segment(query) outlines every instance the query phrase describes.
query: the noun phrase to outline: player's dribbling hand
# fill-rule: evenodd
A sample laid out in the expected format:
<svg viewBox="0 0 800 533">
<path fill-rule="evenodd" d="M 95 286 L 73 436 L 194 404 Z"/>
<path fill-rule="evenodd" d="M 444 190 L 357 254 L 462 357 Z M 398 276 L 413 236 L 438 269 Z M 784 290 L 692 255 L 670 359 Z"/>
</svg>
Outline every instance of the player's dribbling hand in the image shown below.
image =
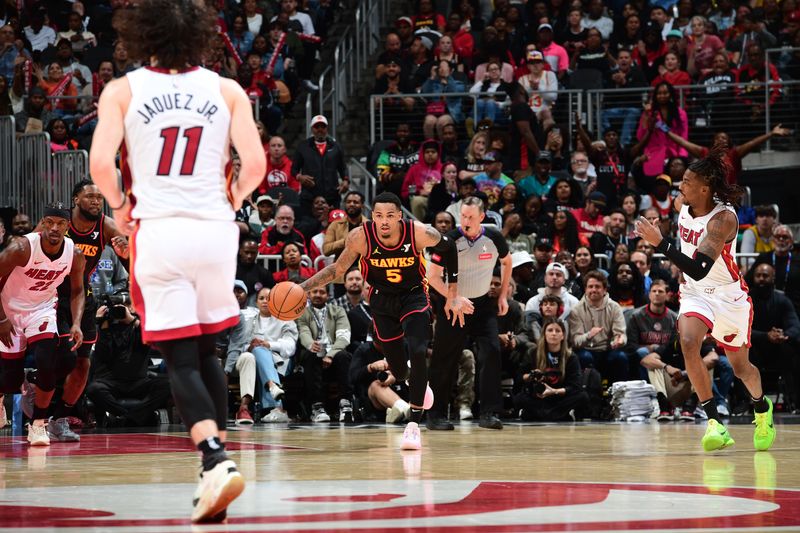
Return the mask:
<svg viewBox="0 0 800 533">
<path fill-rule="evenodd" d="M 14 328 L 10 321 L 6 318 L 5 322 L 0 323 L 0 343 L 10 348 L 11 348 L 13 343 L 12 336 L 16 333 Z"/>
<path fill-rule="evenodd" d="M 653 246 L 657 246 L 661 243 L 662 237 L 660 229 L 654 224 L 643 217 L 640 216 L 635 223 L 636 234 L 643 238 L 647 242 Z"/>
<path fill-rule="evenodd" d="M 71 351 L 76 351 L 83 343 L 83 335 L 79 324 L 73 324 L 70 330 L 70 337 L 73 343 L 73 347 L 72 347 Z"/>
</svg>

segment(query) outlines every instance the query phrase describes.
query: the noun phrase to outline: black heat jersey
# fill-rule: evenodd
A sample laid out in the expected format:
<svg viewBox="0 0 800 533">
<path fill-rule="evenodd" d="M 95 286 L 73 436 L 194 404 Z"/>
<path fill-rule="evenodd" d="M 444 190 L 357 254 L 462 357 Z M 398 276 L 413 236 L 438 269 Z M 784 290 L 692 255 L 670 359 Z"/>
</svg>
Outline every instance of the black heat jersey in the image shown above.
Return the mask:
<svg viewBox="0 0 800 533">
<path fill-rule="evenodd" d="M 70 237 L 75 243 L 75 247 L 80 249 L 83 253 L 85 259 L 84 280 L 84 287 L 88 293 L 92 290 L 89 281 L 95 270 L 105 246 L 105 237 L 103 229 L 105 215 L 101 214 L 101 216 L 87 232 L 82 233 L 77 231 L 71 221 L 67 231 L 66 236 Z M 70 291 L 69 280 L 65 280 L 59 287 L 59 297 L 68 297 Z"/>
<path fill-rule="evenodd" d="M 386 247 L 379 241 L 376 231 L 374 222 L 368 221 L 363 224 L 366 235 L 368 251 L 366 255 L 361 257 L 360 268 L 365 280 L 377 291 L 392 294 L 404 294 L 420 288 L 427 291 L 427 282 L 425 278 L 425 267 L 415 243 L 413 220 L 402 220 L 402 237 L 399 243 L 393 248 Z"/>
</svg>

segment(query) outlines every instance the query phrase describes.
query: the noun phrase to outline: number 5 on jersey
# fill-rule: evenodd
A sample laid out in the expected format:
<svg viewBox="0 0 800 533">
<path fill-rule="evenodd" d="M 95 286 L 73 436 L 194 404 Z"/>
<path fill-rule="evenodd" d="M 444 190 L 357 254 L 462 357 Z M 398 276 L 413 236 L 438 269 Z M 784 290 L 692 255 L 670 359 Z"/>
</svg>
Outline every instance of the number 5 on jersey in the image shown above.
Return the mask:
<svg viewBox="0 0 800 533">
<path fill-rule="evenodd" d="M 386 277 L 388 281 L 394 283 L 398 283 L 402 281 L 401 269 L 388 269 L 384 272 L 386 273 Z"/>
<path fill-rule="evenodd" d="M 181 128 L 177 127 L 169 127 L 161 130 L 160 135 L 164 141 L 156 175 L 163 176 L 168 176 L 170 173 L 178 139 Z M 184 152 L 180 169 L 180 175 L 192 175 L 197 157 L 200 142 L 203 130 L 202 126 L 187 128 L 182 134 L 186 139 L 186 146 Z"/>
</svg>

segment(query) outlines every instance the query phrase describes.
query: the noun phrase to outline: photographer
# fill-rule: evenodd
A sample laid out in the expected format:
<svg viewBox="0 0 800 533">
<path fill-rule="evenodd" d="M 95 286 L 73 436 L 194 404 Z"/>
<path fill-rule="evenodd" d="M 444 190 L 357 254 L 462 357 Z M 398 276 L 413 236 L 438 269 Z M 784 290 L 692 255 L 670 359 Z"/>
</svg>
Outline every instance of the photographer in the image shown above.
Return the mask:
<svg viewBox="0 0 800 533">
<path fill-rule="evenodd" d="M 103 297 L 97 310 L 98 338 L 93 356 L 94 380 L 87 386 L 86 393 L 98 409 L 123 418 L 126 425 L 145 426 L 154 424 L 156 410 L 165 408 L 171 393 L 168 379 L 164 377 L 148 377 L 148 368 L 150 364 L 149 349 L 143 342 L 139 318 L 131 312 L 129 299 L 127 293 Z M 122 404 L 123 399 L 139 400 L 134 406 Z"/>
<path fill-rule="evenodd" d="M 523 380 L 526 384 L 525 390 L 514 397 L 514 408 L 520 410 L 521 419 L 528 421 L 557 421 L 581 419 L 588 410 L 589 398 L 581 384 L 581 369 L 577 356 L 573 355 L 568 347 L 567 340 L 566 327 L 561 320 L 551 318 L 544 321 L 543 338 L 537 347 L 535 366 L 527 373 L 523 373 Z"/>
<path fill-rule="evenodd" d="M 349 371 L 349 377 L 353 387 L 355 396 L 360 399 L 360 403 L 364 408 L 365 418 L 373 420 L 384 420 L 388 423 L 401 422 L 409 418 L 410 406 L 407 401 L 408 395 L 408 386 L 403 382 L 398 383 L 389 370 L 389 365 L 385 359 L 380 343 L 370 341 L 360 345 L 354 352 Z"/>
</svg>

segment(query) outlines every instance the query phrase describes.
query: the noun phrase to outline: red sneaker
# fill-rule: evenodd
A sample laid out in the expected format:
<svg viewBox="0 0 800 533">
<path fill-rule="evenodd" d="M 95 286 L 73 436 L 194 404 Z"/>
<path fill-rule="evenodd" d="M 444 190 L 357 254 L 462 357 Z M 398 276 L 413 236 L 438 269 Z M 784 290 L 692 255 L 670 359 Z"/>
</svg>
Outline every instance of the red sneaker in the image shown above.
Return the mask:
<svg viewBox="0 0 800 533">
<path fill-rule="evenodd" d="M 252 425 L 254 422 L 252 416 L 246 406 L 241 406 L 237 412 L 235 419 L 235 425 Z"/>
</svg>

